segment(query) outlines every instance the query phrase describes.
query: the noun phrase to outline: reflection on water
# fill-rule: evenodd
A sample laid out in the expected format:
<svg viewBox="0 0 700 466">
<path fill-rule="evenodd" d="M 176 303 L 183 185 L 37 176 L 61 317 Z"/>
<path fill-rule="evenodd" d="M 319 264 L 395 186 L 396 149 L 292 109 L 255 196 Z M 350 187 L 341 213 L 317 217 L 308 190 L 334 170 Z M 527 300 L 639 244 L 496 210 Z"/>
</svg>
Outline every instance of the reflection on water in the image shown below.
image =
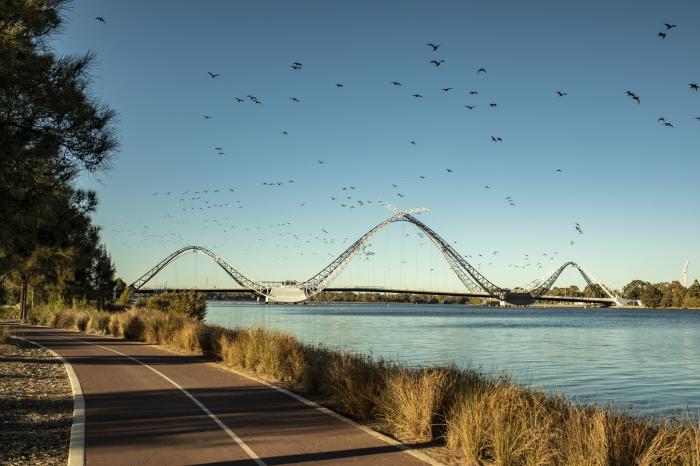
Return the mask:
<svg viewBox="0 0 700 466">
<path fill-rule="evenodd" d="M 304 305 L 290 306 L 222 303 L 209 302 L 207 321 L 228 326 L 263 326 L 287 330 L 305 342 L 354 351 L 414 364 L 456 364 L 463 367 L 470 366 L 491 373 L 506 373 L 525 384 L 543 387 L 583 401 L 612 402 L 619 408 L 632 408 L 640 414 L 672 414 L 688 408 L 696 414 L 700 409 L 700 312 L 682 311 L 549 308 L 498 309 L 429 305 Z"/>
</svg>

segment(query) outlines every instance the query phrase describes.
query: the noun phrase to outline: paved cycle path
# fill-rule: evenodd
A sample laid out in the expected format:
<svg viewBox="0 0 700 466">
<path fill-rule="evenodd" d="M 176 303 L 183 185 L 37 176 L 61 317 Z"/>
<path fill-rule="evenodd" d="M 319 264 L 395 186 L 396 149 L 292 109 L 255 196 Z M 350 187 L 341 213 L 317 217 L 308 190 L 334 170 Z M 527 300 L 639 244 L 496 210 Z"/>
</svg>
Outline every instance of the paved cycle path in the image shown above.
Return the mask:
<svg viewBox="0 0 700 466">
<path fill-rule="evenodd" d="M 86 426 L 86 457 L 88 465 L 129 465 L 197 464 L 216 465 L 346 464 L 409 465 L 426 464 L 424 461 L 360 429 L 290 396 L 256 381 L 210 364 L 202 358 L 173 354 L 149 345 L 70 331 L 29 326 L 16 326 L 14 331 L 57 352 L 72 365 L 82 387 L 85 400 Z"/>
</svg>

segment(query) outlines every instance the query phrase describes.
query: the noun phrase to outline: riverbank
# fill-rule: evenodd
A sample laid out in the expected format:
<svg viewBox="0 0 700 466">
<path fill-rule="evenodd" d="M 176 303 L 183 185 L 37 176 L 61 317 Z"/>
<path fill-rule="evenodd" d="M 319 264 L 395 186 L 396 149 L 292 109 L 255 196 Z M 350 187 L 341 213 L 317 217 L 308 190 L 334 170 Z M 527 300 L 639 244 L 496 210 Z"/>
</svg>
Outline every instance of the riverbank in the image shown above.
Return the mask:
<svg viewBox="0 0 700 466">
<path fill-rule="evenodd" d="M 67 462 L 73 403 L 70 385 L 63 363 L 45 350 L 8 335 L 6 328 L 0 323 L 0 443 L 0 464 L 63 465 Z"/>
<path fill-rule="evenodd" d="M 524 388 L 505 378 L 490 377 L 476 372 L 447 367 L 413 368 L 356 354 L 333 351 L 323 347 L 304 345 L 288 334 L 262 329 L 229 329 L 205 324 L 174 314 L 140 309 L 114 314 L 66 309 L 47 311 L 35 317 L 37 323 L 110 335 L 156 344 L 197 355 L 203 355 L 221 363 L 293 389 L 313 399 L 328 402 L 335 410 L 405 441 L 422 441 L 438 445 L 450 461 L 463 464 L 667 464 L 690 465 L 700 463 L 700 426 L 697 422 L 637 418 L 625 413 L 597 406 L 581 407 L 563 398 Z"/>
</svg>

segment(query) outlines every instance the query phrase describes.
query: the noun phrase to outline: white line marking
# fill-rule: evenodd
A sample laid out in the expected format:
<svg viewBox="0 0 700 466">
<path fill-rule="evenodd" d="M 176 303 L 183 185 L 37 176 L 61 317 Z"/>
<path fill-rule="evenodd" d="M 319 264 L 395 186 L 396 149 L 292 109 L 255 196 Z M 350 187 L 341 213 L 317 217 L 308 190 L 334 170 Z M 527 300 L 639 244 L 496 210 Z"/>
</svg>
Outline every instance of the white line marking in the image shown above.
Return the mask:
<svg viewBox="0 0 700 466">
<path fill-rule="evenodd" d="M 104 349 L 120 355 L 129 359 L 149 369 L 170 383 L 181 391 L 192 401 L 211 419 L 230 437 L 260 466 L 268 466 L 245 442 L 230 429 L 214 414 L 203 404 L 195 397 L 183 387 L 166 375 L 147 364 L 131 356 L 125 354 L 113 349 L 87 341 L 60 335 L 53 335 L 72 340 Z"/>
<path fill-rule="evenodd" d="M 20 339 L 48 351 L 53 356 L 62 362 L 69 378 L 74 401 L 73 418 L 69 443 L 68 466 L 81 466 L 85 465 L 85 401 L 80 383 L 71 364 L 65 359 L 53 350 L 41 344 L 23 337 L 13 334 L 12 337 Z"/>
</svg>

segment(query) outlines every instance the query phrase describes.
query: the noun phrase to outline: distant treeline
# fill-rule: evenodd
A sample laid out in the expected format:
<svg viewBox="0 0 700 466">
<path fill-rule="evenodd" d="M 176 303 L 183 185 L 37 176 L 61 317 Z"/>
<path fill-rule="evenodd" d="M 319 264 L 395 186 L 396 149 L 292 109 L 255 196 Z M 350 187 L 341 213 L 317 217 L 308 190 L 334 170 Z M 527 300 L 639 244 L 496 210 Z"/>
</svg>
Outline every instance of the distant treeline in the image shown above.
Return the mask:
<svg viewBox="0 0 700 466">
<path fill-rule="evenodd" d="M 696 279 L 687 289 L 679 281 L 652 283 L 637 279 L 630 282 L 619 291 L 614 292 L 628 299 L 641 301 L 643 306 L 657 308 L 700 308 L 700 283 Z M 602 297 L 599 290 L 595 290 L 589 285 L 582 291 L 575 284 L 565 288 L 553 287 L 547 294 L 553 296 L 580 297 Z"/>
<path fill-rule="evenodd" d="M 418 294 L 377 293 L 337 292 L 322 292 L 308 299 L 309 301 L 320 302 L 350 302 L 373 303 L 396 303 L 419 304 L 483 304 L 482 298 L 473 298 L 461 296 L 428 295 Z"/>
</svg>

